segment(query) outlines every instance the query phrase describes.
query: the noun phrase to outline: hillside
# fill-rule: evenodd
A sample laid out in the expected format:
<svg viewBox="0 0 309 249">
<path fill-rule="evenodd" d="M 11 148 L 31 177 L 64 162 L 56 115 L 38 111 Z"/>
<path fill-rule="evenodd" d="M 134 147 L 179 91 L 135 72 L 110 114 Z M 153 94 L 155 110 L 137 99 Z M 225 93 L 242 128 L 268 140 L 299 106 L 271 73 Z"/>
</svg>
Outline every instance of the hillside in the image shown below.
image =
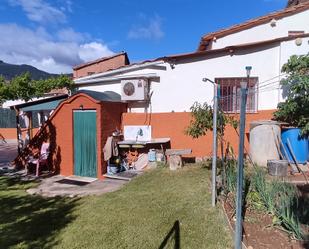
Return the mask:
<svg viewBox="0 0 309 249">
<path fill-rule="evenodd" d="M 9 80 L 18 75 L 28 72 L 30 73 L 33 79 L 45 79 L 50 77 L 57 76 L 57 74 L 51 74 L 44 71 L 38 69 L 32 66 L 24 64 L 20 65 L 18 65 L 6 63 L 0 60 L 0 75 L 1 75 L 7 80 Z"/>
</svg>

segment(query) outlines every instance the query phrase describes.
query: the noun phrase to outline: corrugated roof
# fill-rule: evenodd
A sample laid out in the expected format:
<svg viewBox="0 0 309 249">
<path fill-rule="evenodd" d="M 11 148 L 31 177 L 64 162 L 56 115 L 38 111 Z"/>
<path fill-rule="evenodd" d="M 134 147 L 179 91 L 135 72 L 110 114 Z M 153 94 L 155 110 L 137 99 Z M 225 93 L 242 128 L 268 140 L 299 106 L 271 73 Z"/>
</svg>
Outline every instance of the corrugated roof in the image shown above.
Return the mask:
<svg viewBox="0 0 309 249">
<path fill-rule="evenodd" d="M 280 19 L 287 16 L 304 11 L 308 9 L 309 9 L 309 2 L 305 2 L 276 12 L 271 13 L 267 15 L 253 19 L 250 20 L 240 24 L 232 26 L 231 27 L 207 34 L 202 37 L 198 48 L 198 51 L 202 51 L 206 50 L 206 47 L 208 44 L 214 37 L 219 38 L 223 37 L 227 35 L 241 31 L 261 24 L 266 23 L 272 20 L 273 19 Z"/>
<path fill-rule="evenodd" d="M 24 111 L 33 111 L 48 110 L 52 110 L 56 108 L 60 102 L 64 101 L 63 100 L 68 98 L 68 95 L 66 94 L 62 95 L 60 95 L 53 97 L 41 99 L 20 104 L 14 105 L 15 106 L 10 106 L 11 109 L 16 109 L 14 108 Z"/>
<path fill-rule="evenodd" d="M 89 96 L 98 101 L 119 102 L 121 102 L 121 95 L 115 92 L 111 91 L 100 92 L 88 90 L 78 90 L 74 95 L 81 93 L 83 93 Z"/>
</svg>

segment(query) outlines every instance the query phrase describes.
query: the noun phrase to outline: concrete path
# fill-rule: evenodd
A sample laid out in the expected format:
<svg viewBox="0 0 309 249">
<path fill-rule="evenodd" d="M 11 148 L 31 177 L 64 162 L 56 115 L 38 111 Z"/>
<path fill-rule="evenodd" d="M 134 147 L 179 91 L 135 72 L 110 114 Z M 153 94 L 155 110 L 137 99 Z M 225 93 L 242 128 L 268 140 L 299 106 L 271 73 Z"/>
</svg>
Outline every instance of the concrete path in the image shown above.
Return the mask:
<svg viewBox="0 0 309 249">
<path fill-rule="evenodd" d="M 62 183 L 65 177 L 58 175 L 43 179 L 42 178 L 40 185 L 36 188 L 26 190 L 30 194 L 37 194 L 48 197 L 61 196 L 67 196 L 72 197 L 79 196 L 96 195 L 100 195 L 106 193 L 115 191 L 121 188 L 124 184 L 129 181 L 111 179 L 97 180 L 86 184 L 82 186 L 74 185 L 75 184 Z"/>
</svg>

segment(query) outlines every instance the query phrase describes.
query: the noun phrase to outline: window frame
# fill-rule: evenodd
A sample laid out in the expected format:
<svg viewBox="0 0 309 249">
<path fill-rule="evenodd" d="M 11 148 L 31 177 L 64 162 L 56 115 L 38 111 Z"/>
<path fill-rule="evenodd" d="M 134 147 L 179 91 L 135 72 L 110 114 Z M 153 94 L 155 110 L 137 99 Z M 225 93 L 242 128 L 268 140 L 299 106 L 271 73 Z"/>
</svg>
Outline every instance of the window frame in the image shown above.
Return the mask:
<svg viewBox="0 0 309 249">
<path fill-rule="evenodd" d="M 218 85 L 220 90 L 220 97 L 226 87 L 228 89 L 227 92 L 230 93 L 222 97 L 224 98 L 225 97 L 232 96 L 232 100 L 230 102 L 228 99 L 227 109 L 229 110 L 223 109 L 224 113 L 240 113 L 240 98 L 239 94 L 238 89 L 240 89 L 240 82 L 247 82 L 247 78 L 245 77 L 217 77 L 216 76 L 215 81 Z M 258 77 L 250 77 L 249 80 L 248 96 L 247 99 L 246 113 L 257 113 L 258 111 L 258 100 L 259 96 L 258 92 L 259 86 L 259 81 Z M 249 107 L 248 104 L 252 102 L 252 97 L 254 100 L 254 106 L 253 108 L 251 103 Z M 225 100 L 220 99 L 219 104 L 224 107 L 225 106 L 221 103 Z M 254 90 L 253 95 L 250 96 L 250 91 Z M 232 106 L 232 108 L 228 107 Z M 232 103 L 232 105 L 229 104 Z"/>
</svg>

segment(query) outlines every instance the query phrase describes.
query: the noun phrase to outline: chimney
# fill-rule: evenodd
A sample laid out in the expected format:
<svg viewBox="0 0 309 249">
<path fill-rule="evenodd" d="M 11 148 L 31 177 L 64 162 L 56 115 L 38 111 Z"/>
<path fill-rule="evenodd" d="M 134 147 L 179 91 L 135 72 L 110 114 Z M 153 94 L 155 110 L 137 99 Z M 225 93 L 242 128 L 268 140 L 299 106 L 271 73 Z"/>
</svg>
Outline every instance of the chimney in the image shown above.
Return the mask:
<svg viewBox="0 0 309 249">
<path fill-rule="evenodd" d="M 297 5 L 305 2 L 309 2 L 309 0 L 288 0 L 286 8 L 290 8 L 289 7 Z"/>
</svg>

